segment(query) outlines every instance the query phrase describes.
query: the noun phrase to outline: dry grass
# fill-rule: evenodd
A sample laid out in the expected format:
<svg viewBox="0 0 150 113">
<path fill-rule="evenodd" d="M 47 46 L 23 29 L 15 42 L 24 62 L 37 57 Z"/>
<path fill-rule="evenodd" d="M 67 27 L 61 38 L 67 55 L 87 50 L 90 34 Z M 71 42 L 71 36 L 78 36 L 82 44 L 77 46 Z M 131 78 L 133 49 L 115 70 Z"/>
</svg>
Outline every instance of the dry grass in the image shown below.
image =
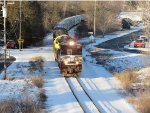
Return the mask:
<svg viewBox="0 0 150 113">
<path fill-rule="evenodd" d="M 5 79 L 11 81 L 15 79 L 14 77 L 8 77 Z"/>
<path fill-rule="evenodd" d="M 145 87 L 148 88 L 150 88 L 150 77 L 146 77 L 143 82 Z"/>
<path fill-rule="evenodd" d="M 29 61 L 30 67 L 31 72 L 32 71 L 36 71 L 37 70 L 42 71 L 43 70 L 44 62 L 44 58 L 40 56 L 38 56 L 31 58 L 31 60 Z"/>
<path fill-rule="evenodd" d="M 106 62 L 111 60 L 111 57 L 112 55 L 108 53 L 103 52 L 105 53 L 101 52 L 103 53 L 99 53 L 97 58 L 96 59 L 97 63 L 99 64 L 106 65 Z"/>
<path fill-rule="evenodd" d="M 150 103 L 149 105 L 150 99 L 150 95 L 147 93 L 142 93 L 140 96 L 135 99 L 136 98 L 131 98 L 130 97 L 129 102 L 136 106 L 138 110 L 142 113 L 150 113 Z"/>
<path fill-rule="evenodd" d="M 38 87 L 38 88 L 42 88 L 44 83 L 44 78 L 41 76 L 33 76 L 35 77 L 31 77 L 30 79 L 34 85 Z"/>
<path fill-rule="evenodd" d="M 42 113 L 42 109 L 40 104 L 39 103 L 32 100 L 32 98 L 27 98 L 29 97 L 22 99 L 17 100 L 19 99 L 13 99 L 5 100 L 1 102 L 0 103 L 0 113 Z"/>
<path fill-rule="evenodd" d="M 149 104 L 150 100 L 150 95 L 146 94 L 148 95 L 143 94 L 145 95 L 141 95 L 138 102 L 138 109 L 143 113 L 150 113 L 150 102 Z"/>
<path fill-rule="evenodd" d="M 127 70 L 124 72 L 115 74 L 115 75 L 121 82 L 123 86 L 126 90 L 130 90 L 131 87 L 134 82 L 136 82 L 137 77 L 137 73 L 133 70 Z"/>
</svg>

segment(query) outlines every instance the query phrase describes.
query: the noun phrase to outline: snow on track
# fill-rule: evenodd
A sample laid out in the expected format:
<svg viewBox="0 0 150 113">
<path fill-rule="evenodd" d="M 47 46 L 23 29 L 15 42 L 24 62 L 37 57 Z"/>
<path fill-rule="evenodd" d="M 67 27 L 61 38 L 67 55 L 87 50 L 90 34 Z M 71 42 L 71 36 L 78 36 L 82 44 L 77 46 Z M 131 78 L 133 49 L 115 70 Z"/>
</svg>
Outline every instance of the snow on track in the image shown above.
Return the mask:
<svg viewBox="0 0 150 113">
<path fill-rule="evenodd" d="M 52 113 L 83 113 L 83 111 L 81 107 L 76 99 L 72 93 L 72 92 L 69 87 L 65 79 L 60 73 L 60 71 L 58 65 L 55 61 L 54 55 L 53 53 L 52 42 L 53 38 L 51 33 L 45 37 L 44 44 L 48 49 L 46 51 L 47 55 L 44 57 L 46 57 L 46 61 L 44 66 L 45 76 L 45 82 L 44 87 L 46 94 L 48 97 L 45 103 L 45 107 L 44 111 Z M 44 54 L 43 52 L 42 54 Z"/>
<path fill-rule="evenodd" d="M 112 79 L 112 75 L 102 67 L 99 65 L 94 64 L 86 62 L 86 64 L 84 61 L 83 66 L 83 71 L 79 79 L 82 85 L 86 91 L 94 101 L 95 102 L 97 102 L 96 105 L 101 108 L 102 113 L 137 113 L 137 112 L 132 106 L 128 104 L 124 98 L 112 87 L 113 82 L 112 84 L 109 80 Z"/>
<path fill-rule="evenodd" d="M 45 83 L 44 88 L 48 97 L 46 102 L 45 103 L 45 107 L 46 107 L 45 111 L 53 113 L 81 113 L 83 112 L 82 109 L 76 100 L 66 82 L 64 77 L 62 75 L 61 77 L 60 71 L 57 65 L 58 64 L 54 61 L 53 52 L 54 51 L 49 51 L 49 56 L 51 56 L 50 59 L 45 62 L 45 67 L 44 65 L 46 75 L 45 78 Z"/>
<path fill-rule="evenodd" d="M 65 80 L 65 79 L 58 74 L 55 73 L 58 71 L 58 68 L 49 68 L 49 71 L 51 71 L 51 74 L 48 75 L 50 76 L 46 78 L 46 80 L 44 88 L 46 91 L 46 93 L 48 97 L 47 101 L 45 103 L 46 110 L 47 112 L 56 113 L 83 113 L 83 112 L 80 106 L 74 97 Z"/>
<path fill-rule="evenodd" d="M 77 99 L 85 112 L 86 113 L 100 113 L 96 106 L 93 104 L 93 100 L 92 102 L 91 100 L 83 89 L 80 85 L 77 79 L 75 78 L 66 78 L 66 80 L 68 83 L 68 84 L 72 90 L 74 94 L 74 97 L 75 95 Z"/>
</svg>

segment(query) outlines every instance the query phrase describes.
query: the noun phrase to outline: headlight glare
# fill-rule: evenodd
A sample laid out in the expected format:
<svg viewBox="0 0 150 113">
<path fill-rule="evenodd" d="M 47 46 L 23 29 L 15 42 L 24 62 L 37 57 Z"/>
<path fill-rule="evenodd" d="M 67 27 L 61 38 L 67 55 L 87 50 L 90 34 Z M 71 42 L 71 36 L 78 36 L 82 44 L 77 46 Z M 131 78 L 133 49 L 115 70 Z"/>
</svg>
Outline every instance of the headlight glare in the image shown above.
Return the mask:
<svg viewBox="0 0 150 113">
<path fill-rule="evenodd" d="M 74 41 L 70 41 L 69 44 L 70 46 L 74 46 L 75 44 L 75 42 Z"/>
<path fill-rule="evenodd" d="M 66 59 L 64 62 L 65 65 L 69 63 L 68 62 Z"/>
</svg>

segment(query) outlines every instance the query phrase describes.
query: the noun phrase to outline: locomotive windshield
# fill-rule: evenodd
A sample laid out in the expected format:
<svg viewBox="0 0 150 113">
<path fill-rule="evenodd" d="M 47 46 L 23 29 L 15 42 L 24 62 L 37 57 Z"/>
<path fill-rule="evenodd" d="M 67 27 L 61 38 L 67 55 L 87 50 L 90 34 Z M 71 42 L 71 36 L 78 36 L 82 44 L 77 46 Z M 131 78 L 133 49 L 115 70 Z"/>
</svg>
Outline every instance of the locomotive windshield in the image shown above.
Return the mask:
<svg viewBox="0 0 150 113">
<path fill-rule="evenodd" d="M 62 48 L 60 52 L 61 52 L 61 55 L 81 55 L 82 53 L 82 48 L 64 48 L 66 47 Z"/>
<path fill-rule="evenodd" d="M 61 29 L 54 31 L 55 36 L 60 36 L 61 35 L 68 34 L 66 30 L 62 29 Z"/>
</svg>

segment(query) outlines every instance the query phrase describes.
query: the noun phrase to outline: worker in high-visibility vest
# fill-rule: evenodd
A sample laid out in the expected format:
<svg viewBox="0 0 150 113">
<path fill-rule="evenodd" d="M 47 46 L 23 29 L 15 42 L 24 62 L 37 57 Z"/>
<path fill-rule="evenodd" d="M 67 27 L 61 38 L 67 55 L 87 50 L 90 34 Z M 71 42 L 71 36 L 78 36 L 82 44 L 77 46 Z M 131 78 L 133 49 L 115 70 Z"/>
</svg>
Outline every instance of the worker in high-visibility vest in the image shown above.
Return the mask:
<svg viewBox="0 0 150 113">
<path fill-rule="evenodd" d="M 69 38 L 68 35 L 60 35 L 62 36 L 58 36 L 54 39 L 53 44 L 54 51 L 55 59 L 57 60 L 59 56 L 60 46 L 60 45 L 64 40 L 65 38 Z"/>
</svg>

